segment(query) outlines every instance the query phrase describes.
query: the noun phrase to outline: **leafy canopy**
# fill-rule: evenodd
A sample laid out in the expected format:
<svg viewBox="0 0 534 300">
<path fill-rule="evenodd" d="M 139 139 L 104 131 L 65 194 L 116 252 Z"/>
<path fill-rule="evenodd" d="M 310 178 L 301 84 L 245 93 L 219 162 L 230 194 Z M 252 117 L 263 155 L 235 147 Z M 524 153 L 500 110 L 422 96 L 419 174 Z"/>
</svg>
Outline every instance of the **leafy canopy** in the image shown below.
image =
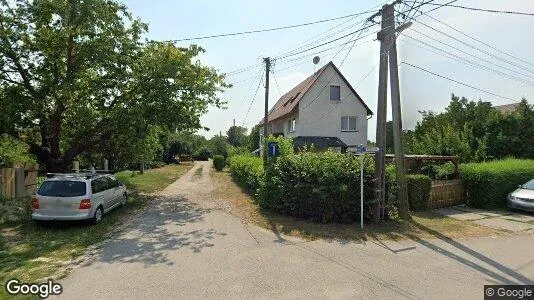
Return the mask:
<svg viewBox="0 0 534 300">
<path fill-rule="evenodd" d="M 0 113 L 0 133 L 6 133 L 27 143 L 34 154 L 52 170 L 66 169 L 68 164 L 78 155 L 90 150 L 97 150 L 120 136 L 128 143 L 148 137 L 152 125 L 171 131 L 202 128 L 198 117 L 207 112 L 209 106 L 221 107 L 225 104 L 217 95 L 229 85 L 224 83 L 224 77 L 214 69 L 201 64 L 196 57 L 205 50 L 195 45 L 185 48 L 177 47 L 171 43 L 157 42 L 142 43 L 141 37 L 149 28 L 141 20 L 133 18 L 125 6 L 115 1 L 95 0 L 18 0 L 0 2 L 0 105 L 4 109 Z"/>
</svg>

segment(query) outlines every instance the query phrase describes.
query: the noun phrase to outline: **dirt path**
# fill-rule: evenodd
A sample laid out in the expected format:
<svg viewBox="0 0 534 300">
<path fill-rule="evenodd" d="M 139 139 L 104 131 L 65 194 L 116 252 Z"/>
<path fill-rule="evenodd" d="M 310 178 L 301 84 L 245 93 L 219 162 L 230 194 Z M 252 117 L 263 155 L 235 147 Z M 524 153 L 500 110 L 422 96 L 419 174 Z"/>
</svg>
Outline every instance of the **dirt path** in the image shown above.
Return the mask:
<svg viewBox="0 0 534 300">
<path fill-rule="evenodd" d="M 73 271 L 71 275 L 62 281 L 65 293 L 59 298 L 70 299 L 152 299 L 203 298 L 426 298 L 483 298 L 483 284 L 512 283 L 521 284 L 534 283 L 534 255 L 529 250 L 534 243 L 534 236 L 513 236 L 475 239 L 467 241 L 442 240 L 393 242 L 369 241 L 364 244 L 341 241 L 307 241 L 281 236 L 269 231 L 246 223 L 229 212 L 223 201 L 216 201 L 210 176 L 211 162 L 198 162 L 187 174 L 161 192 L 154 203 L 127 226 L 123 232 L 103 246 L 87 264 Z"/>
</svg>

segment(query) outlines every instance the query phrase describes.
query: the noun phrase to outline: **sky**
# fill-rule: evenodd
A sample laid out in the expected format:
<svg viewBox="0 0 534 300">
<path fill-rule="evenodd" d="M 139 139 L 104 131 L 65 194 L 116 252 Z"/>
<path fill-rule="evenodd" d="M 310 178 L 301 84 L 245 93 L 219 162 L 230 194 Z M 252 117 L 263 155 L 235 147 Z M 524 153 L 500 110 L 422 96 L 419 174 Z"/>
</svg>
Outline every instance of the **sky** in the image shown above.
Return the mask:
<svg viewBox="0 0 534 300">
<path fill-rule="evenodd" d="M 406 62 L 477 88 L 466 87 L 404 64 L 399 67 L 401 101 L 404 129 L 412 129 L 421 118 L 419 111 L 442 112 L 450 101 L 452 93 L 473 100 L 489 101 L 494 105 L 501 105 L 520 101 L 524 97 L 534 105 L 534 35 L 528 30 L 534 28 L 534 17 L 471 11 L 452 7 L 442 7 L 428 14 L 505 53 L 498 52 L 451 29 L 424 15 L 418 15 L 412 26 L 401 34 L 397 40 L 399 62 Z M 169 40 L 277 27 L 304 23 L 378 9 L 385 2 L 381 0 L 344 1 L 340 0 L 321 1 L 311 0 L 286 1 L 274 0 L 269 2 L 228 0 L 218 1 L 122 0 L 134 15 L 150 25 L 146 38 L 152 40 Z M 224 134 L 233 123 L 250 128 L 262 118 L 264 107 L 264 88 L 259 78 L 264 70 L 260 63 L 263 57 L 273 57 L 297 48 L 310 39 L 327 35 L 346 28 L 331 40 L 361 28 L 362 20 L 370 16 L 371 12 L 360 16 L 284 30 L 228 37 L 178 42 L 177 46 L 199 45 L 207 51 L 198 58 L 202 63 L 226 73 L 256 64 L 260 65 L 247 71 L 228 77 L 226 81 L 235 85 L 219 96 L 228 103 L 226 109 L 211 108 L 201 119 L 202 125 L 211 129 L 197 132 L 209 138 L 220 132 Z M 334 62 L 370 108 L 376 113 L 378 82 L 379 42 L 375 40 L 378 27 L 373 27 L 362 33 L 362 39 L 350 44 L 317 54 L 313 53 L 349 40 L 351 36 L 307 52 L 274 62 L 270 83 L 270 108 L 285 93 L 330 60 Z M 534 12 L 534 1 L 528 0 L 460 0 L 453 4 L 488 9 Z M 376 121 L 374 117 L 369 120 L 368 139 L 375 140 Z M 453 37 L 448 37 L 425 26 L 421 22 Z M 420 8 L 424 11 L 436 8 L 430 4 Z M 315 55 L 321 58 L 317 66 L 312 60 Z M 388 119 L 392 118 L 390 101 L 388 107 Z M 452 54 L 445 54 L 431 47 L 445 50 Z M 337 25 L 339 26 L 325 34 L 319 35 Z M 404 5 L 397 5 L 397 9 L 403 9 Z M 303 58 L 297 61 L 288 61 L 295 58 Z M 478 50 L 464 44 L 474 45 Z M 311 44 L 318 45 L 328 40 Z M 434 3 L 449 2 L 439 0 Z"/>
</svg>

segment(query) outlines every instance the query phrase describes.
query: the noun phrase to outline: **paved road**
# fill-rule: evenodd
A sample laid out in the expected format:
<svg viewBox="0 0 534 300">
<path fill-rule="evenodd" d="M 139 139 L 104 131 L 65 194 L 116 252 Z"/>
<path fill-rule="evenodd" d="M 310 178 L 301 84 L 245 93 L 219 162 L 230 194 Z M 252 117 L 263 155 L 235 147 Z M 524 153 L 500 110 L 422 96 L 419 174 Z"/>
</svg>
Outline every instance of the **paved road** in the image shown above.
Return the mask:
<svg viewBox="0 0 534 300">
<path fill-rule="evenodd" d="M 244 222 L 239 218 L 229 213 L 212 192 L 212 183 L 209 176 L 210 163 L 200 162 L 183 177 L 163 191 L 157 204 L 146 210 L 120 234 L 106 244 L 90 259 L 89 263 L 75 270 L 61 282 L 65 288 L 61 299 L 162 299 L 207 298 L 406 298 L 422 299 L 435 298 L 482 299 L 484 284 L 534 284 L 534 235 L 485 238 L 457 241 L 444 238 L 425 241 L 416 239 L 399 243 L 373 240 L 362 243 L 335 241 L 307 241 L 285 237 Z M 197 168 L 203 168 L 201 175 L 195 174 Z"/>
</svg>

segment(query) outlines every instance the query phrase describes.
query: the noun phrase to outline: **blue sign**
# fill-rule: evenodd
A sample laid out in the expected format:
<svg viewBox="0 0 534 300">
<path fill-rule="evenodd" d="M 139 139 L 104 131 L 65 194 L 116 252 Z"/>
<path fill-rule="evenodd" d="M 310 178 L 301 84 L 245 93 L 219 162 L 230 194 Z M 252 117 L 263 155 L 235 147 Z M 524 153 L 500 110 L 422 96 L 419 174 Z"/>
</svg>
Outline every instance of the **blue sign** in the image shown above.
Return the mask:
<svg viewBox="0 0 534 300">
<path fill-rule="evenodd" d="M 379 150 L 379 148 L 375 147 L 365 147 L 362 145 L 358 145 L 356 148 L 356 152 L 359 153 L 367 153 L 378 152 Z"/>
<path fill-rule="evenodd" d="M 267 146 L 268 150 L 268 157 L 277 157 L 279 154 L 279 147 L 277 142 L 269 142 Z"/>
</svg>

